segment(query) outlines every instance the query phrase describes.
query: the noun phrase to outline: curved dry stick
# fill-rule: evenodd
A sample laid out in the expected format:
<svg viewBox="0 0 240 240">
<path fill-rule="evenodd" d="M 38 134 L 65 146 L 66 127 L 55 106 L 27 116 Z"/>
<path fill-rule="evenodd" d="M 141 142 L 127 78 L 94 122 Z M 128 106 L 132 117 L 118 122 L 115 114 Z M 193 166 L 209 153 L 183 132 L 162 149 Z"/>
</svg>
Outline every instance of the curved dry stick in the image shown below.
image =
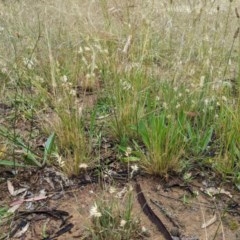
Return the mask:
<svg viewBox="0 0 240 240">
<path fill-rule="evenodd" d="M 143 193 L 142 192 L 141 187 L 139 183 L 137 183 L 136 186 L 137 197 L 138 201 L 141 206 L 144 213 L 146 214 L 150 221 L 156 225 L 158 229 L 162 234 L 165 238 L 167 240 L 173 240 L 173 239 L 168 231 L 162 222 L 149 206 Z"/>
</svg>

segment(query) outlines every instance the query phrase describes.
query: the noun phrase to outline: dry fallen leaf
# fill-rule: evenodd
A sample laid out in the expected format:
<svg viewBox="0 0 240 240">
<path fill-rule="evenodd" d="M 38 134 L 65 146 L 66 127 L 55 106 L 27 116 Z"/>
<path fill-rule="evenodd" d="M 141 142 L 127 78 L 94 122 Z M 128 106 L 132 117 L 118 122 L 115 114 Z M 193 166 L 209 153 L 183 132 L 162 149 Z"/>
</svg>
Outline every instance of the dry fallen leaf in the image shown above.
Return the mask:
<svg viewBox="0 0 240 240">
<path fill-rule="evenodd" d="M 9 193 L 13 196 L 16 196 L 20 194 L 21 193 L 25 192 L 27 189 L 28 188 L 21 188 L 17 190 L 14 190 L 14 187 L 12 183 L 8 180 L 7 183 Z"/>
<path fill-rule="evenodd" d="M 233 197 L 229 191 L 225 191 L 224 189 L 220 188 L 208 187 L 210 188 L 202 189 L 201 190 L 210 196 L 213 196 L 219 194 L 224 194 L 231 198 Z"/>
<path fill-rule="evenodd" d="M 14 187 L 10 181 L 8 179 L 7 181 L 7 185 L 9 193 L 13 196 L 14 192 Z"/>
<path fill-rule="evenodd" d="M 14 201 L 9 205 L 12 207 L 18 205 L 20 205 L 24 202 L 26 201 L 23 199 L 18 199 Z"/>
<path fill-rule="evenodd" d="M 19 202 L 19 204 L 16 204 L 14 205 L 10 208 L 9 208 L 7 212 L 9 213 L 13 213 L 21 206 L 23 202 Z"/>
<path fill-rule="evenodd" d="M 30 223 L 31 222 L 27 222 L 25 226 L 12 237 L 15 238 L 19 238 L 28 230 Z"/>
<path fill-rule="evenodd" d="M 30 202 L 39 201 L 47 198 L 52 196 L 53 195 L 46 196 L 46 192 L 43 188 L 43 190 L 41 190 L 39 195 L 37 196 L 25 199 L 24 198 L 24 197 L 18 199 L 12 202 L 12 203 L 9 205 L 13 207 L 17 205 L 18 206 L 19 204 L 19 207 L 22 203 L 26 202 Z"/>
<path fill-rule="evenodd" d="M 55 189 L 54 183 L 53 182 L 49 177 L 45 177 L 44 180 L 49 184 L 52 189 Z"/>
</svg>

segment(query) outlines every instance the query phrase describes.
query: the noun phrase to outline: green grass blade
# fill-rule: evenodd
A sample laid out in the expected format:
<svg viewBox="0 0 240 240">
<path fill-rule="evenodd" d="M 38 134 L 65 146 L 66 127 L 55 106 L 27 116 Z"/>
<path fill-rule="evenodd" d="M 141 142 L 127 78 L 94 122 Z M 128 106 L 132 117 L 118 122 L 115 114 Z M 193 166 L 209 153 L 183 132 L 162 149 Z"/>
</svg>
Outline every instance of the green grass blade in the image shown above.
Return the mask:
<svg viewBox="0 0 240 240">
<path fill-rule="evenodd" d="M 0 165 L 14 167 L 14 166 L 19 167 L 27 167 L 23 164 L 15 163 L 14 161 L 6 160 L 0 160 Z"/>
<path fill-rule="evenodd" d="M 48 138 L 45 144 L 44 154 L 44 158 L 42 166 L 43 165 L 45 165 L 47 161 L 47 159 L 49 155 L 53 151 L 54 145 L 54 143 L 56 135 L 55 133 L 52 133 Z"/>
<path fill-rule="evenodd" d="M 210 142 L 212 138 L 213 130 L 214 130 L 213 127 L 211 127 L 205 137 L 203 142 L 202 151 L 206 150 L 206 149 Z"/>
</svg>

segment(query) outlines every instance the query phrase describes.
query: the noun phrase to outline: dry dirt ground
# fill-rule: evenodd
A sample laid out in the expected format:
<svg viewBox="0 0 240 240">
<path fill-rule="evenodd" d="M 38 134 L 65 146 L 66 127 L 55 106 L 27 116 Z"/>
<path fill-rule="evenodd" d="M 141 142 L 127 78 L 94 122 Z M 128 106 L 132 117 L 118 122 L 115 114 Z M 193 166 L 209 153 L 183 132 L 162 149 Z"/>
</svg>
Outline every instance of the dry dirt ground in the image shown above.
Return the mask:
<svg viewBox="0 0 240 240">
<path fill-rule="evenodd" d="M 112 179 L 111 183 L 120 191 L 127 185 L 133 185 L 134 201 L 134 205 L 133 209 L 134 215 L 149 232 L 149 236 L 143 239 L 161 240 L 165 239 L 157 227 L 144 213 L 137 199 L 136 184 L 140 185 L 141 190 L 145 197 L 149 206 L 164 224 L 174 240 L 181 239 L 189 240 L 216 239 L 234 240 L 240 239 L 240 194 L 233 186 L 219 182 L 214 175 L 210 175 L 203 177 L 196 173 L 193 174 L 195 179 L 188 184 L 178 177 L 174 176 L 170 177 L 166 180 L 160 178 L 145 176 L 139 172 L 135 180 L 129 181 L 123 177 L 122 180 Z M 51 237 L 46 239 L 57 239 L 62 240 L 77 239 L 81 239 L 84 235 L 86 228 L 91 226 L 89 211 L 91 207 L 97 199 L 101 198 L 102 194 L 108 189 L 110 183 L 99 181 L 91 171 L 73 179 L 68 179 L 54 168 L 47 168 L 40 170 L 32 170 L 21 172 L 15 177 L 11 176 L 9 172 L 5 171 L 1 171 L 2 181 L 0 187 L 0 205 L 10 206 L 15 204 L 21 194 L 14 197 L 10 194 L 6 179 L 8 179 L 14 187 L 14 191 L 23 188 L 27 188 L 27 193 L 23 199 L 32 199 L 32 201 L 24 202 L 16 212 L 15 217 L 11 223 L 0 225 L 0 233 L 8 233 L 12 231 L 21 223 L 30 223 L 25 233 L 21 235 L 20 239 L 28 240 L 33 239 L 44 239 L 44 233 Z M 61 236 L 55 238 L 51 238 L 57 233 L 62 228 Z M 46 194 L 39 195 L 44 190 Z M 42 200 L 39 196 L 46 196 Z"/>
</svg>

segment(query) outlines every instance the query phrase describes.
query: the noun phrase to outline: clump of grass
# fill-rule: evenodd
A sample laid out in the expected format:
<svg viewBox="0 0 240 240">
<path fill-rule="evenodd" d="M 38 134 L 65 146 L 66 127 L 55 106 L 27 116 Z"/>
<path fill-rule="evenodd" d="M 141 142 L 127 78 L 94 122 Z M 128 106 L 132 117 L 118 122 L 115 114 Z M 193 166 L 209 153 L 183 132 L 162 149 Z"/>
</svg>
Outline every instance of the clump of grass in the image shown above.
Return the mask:
<svg viewBox="0 0 240 240">
<path fill-rule="evenodd" d="M 239 161 L 240 159 L 240 154 L 239 133 L 240 129 L 239 118 L 240 118 L 239 113 L 239 109 L 240 111 L 239 105 L 233 106 L 229 106 L 228 102 L 224 102 L 222 108 L 219 118 L 220 118 L 217 122 L 217 127 L 216 127 L 219 140 L 219 151 L 216 158 L 217 161 L 214 162 L 214 167 L 219 170 L 219 172 L 227 176 L 231 176 L 234 178 L 240 169 Z"/>
<path fill-rule="evenodd" d="M 57 137 L 56 139 L 57 153 L 57 161 L 63 171 L 70 175 L 79 174 L 79 165 L 82 163 L 87 163 L 89 162 L 91 150 L 92 150 L 90 142 L 87 137 L 87 133 L 85 129 L 82 106 L 80 102 L 76 99 L 76 91 L 71 81 L 66 75 L 63 75 L 58 82 L 58 90 L 54 96 L 54 98 L 52 101 L 54 107 L 54 111 L 44 120 L 49 124 L 45 124 L 47 131 L 54 131 Z"/>
<path fill-rule="evenodd" d="M 142 231 L 140 225 L 140 221 L 133 216 L 133 194 L 131 189 L 124 188 L 123 190 L 117 193 L 115 188 L 111 187 L 110 192 L 111 196 L 103 197 L 98 201 L 94 203 L 90 210 L 90 215 L 92 223 L 87 232 L 88 232 L 87 236 L 83 239 L 114 239 L 119 240 L 138 239 L 142 239 L 143 235 L 141 236 Z"/>
<path fill-rule="evenodd" d="M 134 75 L 132 74 L 120 75 L 120 78 L 117 78 L 113 92 L 114 96 L 112 100 L 115 107 L 113 111 L 113 119 L 111 123 L 112 131 L 114 136 L 120 141 L 128 140 L 132 138 L 136 137 L 136 132 L 132 129 L 142 117 L 144 115 L 145 97 L 145 93 L 144 89 L 146 83 L 144 83 L 145 79 L 144 73 L 138 72 Z"/>
<path fill-rule="evenodd" d="M 175 118 L 169 118 L 164 111 L 160 113 L 148 115 L 145 120 L 141 120 L 138 125 L 138 132 L 141 140 L 146 148 L 146 153 L 142 155 L 141 163 L 143 167 L 148 173 L 153 174 L 162 175 L 166 174 L 170 170 L 177 170 L 179 167 L 180 159 L 184 152 L 184 143 L 183 138 L 182 127 Z"/>
<path fill-rule="evenodd" d="M 56 133 L 57 138 L 56 143 L 58 149 L 57 152 L 57 162 L 64 172 L 65 172 L 69 175 L 77 175 L 79 172 L 79 166 L 81 163 L 90 162 L 91 145 L 87 139 L 87 134 L 84 129 L 83 121 L 74 115 L 69 114 L 65 113 L 58 113 L 57 115 L 50 125 L 52 130 Z M 57 164 L 56 162 L 52 162 L 53 163 Z"/>
</svg>

